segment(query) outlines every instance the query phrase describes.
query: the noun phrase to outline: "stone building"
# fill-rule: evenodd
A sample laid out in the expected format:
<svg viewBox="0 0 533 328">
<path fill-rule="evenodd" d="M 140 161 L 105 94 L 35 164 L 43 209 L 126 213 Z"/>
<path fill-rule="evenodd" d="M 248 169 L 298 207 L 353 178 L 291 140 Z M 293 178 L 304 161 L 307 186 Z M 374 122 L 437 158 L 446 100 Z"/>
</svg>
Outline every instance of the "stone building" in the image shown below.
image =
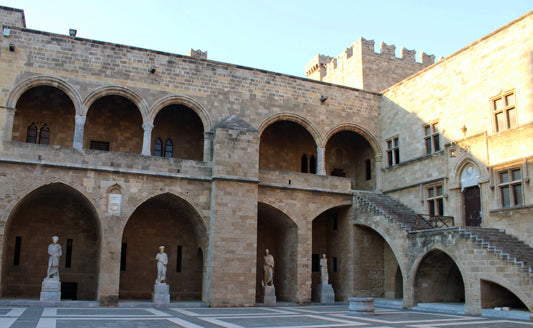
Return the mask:
<svg viewBox="0 0 533 328">
<path fill-rule="evenodd" d="M 52 235 L 58 235 L 64 252 L 60 266 L 63 299 L 98 300 L 101 305 L 115 305 L 121 299 L 149 299 L 156 275 L 154 258 L 159 245 L 165 245 L 169 258 L 167 278 L 172 300 L 200 300 L 212 306 L 249 306 L 262 302 L 262 254 L 267 247 L 276 260 L 274 280 L 278 301 L 309 303 L 319 280 L 319 256 L 327 253 L 330 279 L 338 301 L 358 295 L 402 299 L 404 308 L 427 302 L 464 302 L 466 313 L 480 314 L 482 309 L 503 305 L 533 311 L 533 189 L 530 183 L 533 161 L 533 11 L 435 64 L 433 57 L 425 55 L 417 63 L 414 51 L 403 50 L 397 59 L 394 46 L 383 45 L 380 53 L 374 53 L 373 42 L 362 39 L 336 59 L 319 55 L 306 66 L 307 79 L 208 60 L 207 53 L 195 51 L 186 56 L 26 29 L 23 10 L 0 7 L 2 33 L 0 47 L 0 182 L 0 297 L 37 298 L 47 262 L 46 248 Z"/>
</svg>

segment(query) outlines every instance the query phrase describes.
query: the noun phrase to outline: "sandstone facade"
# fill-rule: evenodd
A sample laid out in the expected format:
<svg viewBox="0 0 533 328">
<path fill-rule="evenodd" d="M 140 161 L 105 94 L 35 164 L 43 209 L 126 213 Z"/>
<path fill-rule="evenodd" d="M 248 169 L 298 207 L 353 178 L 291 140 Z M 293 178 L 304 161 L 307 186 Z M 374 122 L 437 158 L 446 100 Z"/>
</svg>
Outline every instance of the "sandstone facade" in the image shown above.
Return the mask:
<svg viewBox="0 0 533 328">
<path fill-rule="evenodd" d="M 402 58 L 395 58 L 393 46 L 383 45 L 380 55 L 373 52 L 373 42 L 362 39 L 337 61 L 319 55 L 307 67 L 311 80 L 208 60 L 207 53 L 196 51 L 184 56 L 26 29 L 22 10 L 0 7 L 1 24 L 10 31 L 0 38 L 0 187 L 1 297 L 37 297 L 46 265 L 46 248 L 52 235 L 59 235 L 64 251 L 60 274 L 69 298 L 98 300 L 102 305 L 116 305 L 121 298 L 149 299 L 155 277 L 155 256 L 159 245 L 165 245 L 169 259 L 167 276 L 172 300 L 201 300 L 212 306 L 251 306 L 261 301 L 262 254 L 267 247 L 276 259 L 274 281 L 278 301 L 308 303 L 319 281 L 318 259 L 323 252 L 328 256 L 330 279 L 338 301 L 355 296 L 403 298 L 405 308 L 420 302 L 464 302 L 467 313 L 479 314 L 482 308 L 508 304 L 533 310 L 533 277 L 528 266 L 483 247 L 458 228 L 417 231 L 404 223 L 402 215 L 387 212 L 386 204 L 404 204 L 417 213 L 453 216 L 456 225 L 499 229 L 533 246 L 531 167 L 533 163 L 533 97 L 532 93 L 533 13 L 528 14 L 433 65 L 433 57 L 424 55 L 418 64 L 412 51 L 402 50 Z M 478 200 L 480 210 L 470 208 Z"/>
</svg>

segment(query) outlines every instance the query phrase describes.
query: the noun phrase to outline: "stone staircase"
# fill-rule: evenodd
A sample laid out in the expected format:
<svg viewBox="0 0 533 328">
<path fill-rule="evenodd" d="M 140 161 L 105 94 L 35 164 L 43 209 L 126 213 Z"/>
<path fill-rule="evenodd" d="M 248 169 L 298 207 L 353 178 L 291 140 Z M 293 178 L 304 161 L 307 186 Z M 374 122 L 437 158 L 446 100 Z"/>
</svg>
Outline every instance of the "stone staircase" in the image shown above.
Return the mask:
<svg viewBox="0 0 533 328">
<path fill-rule="evenodd" d="M 471 239 L 482 247 L 502 256 L 503 259 L 509 260 L 521 266 L 526 270 L 531 273 L 533 272 L 533 248 L 515 237 L 497 229 L 492 228 L 472 227 L 458 227 L 452 228 L 457 230 L 463 237 Z M 380 193 L 363 191 L 353 191 L 355 199 L 360 205 L 364 205 L 367 209 L 384 216 L 390 221 L 398 224 L 408 231 L 416 231 L 416 220 L 417 214 L 409 208 L 398 201 Z"/>
</svg>

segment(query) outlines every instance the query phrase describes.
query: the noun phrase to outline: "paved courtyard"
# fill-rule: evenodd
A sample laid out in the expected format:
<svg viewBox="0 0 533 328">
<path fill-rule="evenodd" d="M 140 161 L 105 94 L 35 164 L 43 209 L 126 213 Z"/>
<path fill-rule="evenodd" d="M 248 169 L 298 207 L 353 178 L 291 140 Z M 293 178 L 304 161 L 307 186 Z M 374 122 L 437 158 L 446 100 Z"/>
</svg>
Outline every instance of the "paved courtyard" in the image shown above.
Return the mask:
<svg viewBox="0 0 533 328">
<path fill-rule="evenodd" d="M 533 322 L 503 319 L 497 319 L 459 315 L 450 315 L 402 310 L 376 309 L 376 315 L 372 317 L 358 317 L 350 316 L 347 310 L 347 305 L 333 305 L 329 306 L 311 305 L 309 306 L 290 306 L 234 308 L 185 307 L 179 308 L 154 307 L 140 308 L 77 308 L 33 306 L 29 307 L 0 307 L 0 328 L 9 328 L 127 328 L 184 327 L 188 328 L 207 327 L 218 327 L 233 328 L 248 327 L 252 328 L 265 327 L 287 328 L 304 327 L 411 327 L 416 328 L 463 327 L 467 328 L 482 327 L 496 328 L 511 327 L 533 327 Z"/>
</svg>

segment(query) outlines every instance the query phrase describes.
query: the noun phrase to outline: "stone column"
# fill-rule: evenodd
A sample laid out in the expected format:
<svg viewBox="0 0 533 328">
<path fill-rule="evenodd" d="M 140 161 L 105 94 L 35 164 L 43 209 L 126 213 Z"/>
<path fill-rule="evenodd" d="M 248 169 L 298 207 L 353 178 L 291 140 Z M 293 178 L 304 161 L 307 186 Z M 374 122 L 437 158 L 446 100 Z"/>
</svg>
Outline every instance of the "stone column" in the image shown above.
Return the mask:
<svg viewBox="0 0 533 328">
<path fill-rule="evenodd" d="M 376 181 L 375 184 L 375 190 L 380 193 L 383 189 L 382 180 L 383 182 L 382 175 L 382 156 L 380 155 L 375 157 L 375 164 L 374 168 L 375 172 L 375 177 Z"/>
<path fill-rule="evenodd" d="M 83 146 L 84 128 L 84 127 L 86 120 L 86 116 L 76 115 L 75 118 L 75 128 L 74 135 L 73 148 L 82 150 Z"/>
<path fill-rule="evenodd" d="M 212 159 L 212 149 L 213 133 L 211 132 L 204 132 L 204 144 L 203 161 L 206 162 L 211 161 Z"/>
<path fill-rule="evenodd" d="M 326 175 L 325 164 L 325 148 L 321 147 L 317 147 L 317 174 L 325 176 Z"/>
<path fill-rule="evenodd" d="M 155 125 L 151 124 L 143 124 L 142 126 L 144 130 L 143 143 L 142 153 L 141 154 L 145 156 L 151 156 L 151 147 L 152 131 Z"/>
<path fill-rule="evenodd" d="M 118 306 L 120 278 L 120 270 L 121 248 L 122 242 L 121 238 L 117 238 L 120 234 L 120 233 L 124 218 L 121 216 L 106 216 L 106 220 L 103 221 L 102 231 L 103 231 L 100 254 L 98 295 L 98 301 L 101 306 Z"/>
<path fill-rule="evenodd" d="M 14 122 L 15 108 L 9 107 L 0 106 L 0 113 L 4 112 L 5 121 L 4 122 L 4 127 L 0 126 L 0 131 L 4 130 L 2 131 L 4 132 L 0 134 L 0 137 L 1 135 L 3 140 L 11 140 L 12 138 L 12 131 Z"/>
</svg>

